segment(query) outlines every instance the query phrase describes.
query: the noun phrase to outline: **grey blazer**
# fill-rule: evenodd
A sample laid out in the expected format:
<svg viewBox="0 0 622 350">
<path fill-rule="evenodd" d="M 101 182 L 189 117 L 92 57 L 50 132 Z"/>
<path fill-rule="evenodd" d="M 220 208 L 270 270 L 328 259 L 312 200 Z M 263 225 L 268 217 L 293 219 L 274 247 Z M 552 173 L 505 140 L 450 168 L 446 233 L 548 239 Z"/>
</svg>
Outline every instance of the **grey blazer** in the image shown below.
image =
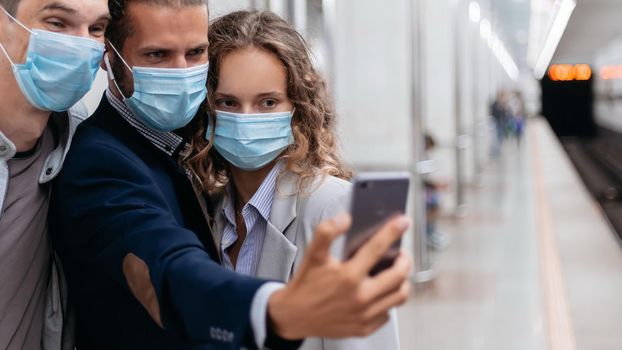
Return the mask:
<svg viewBox="0 0 622 350">
<path fill-rule="evenodd" d="M 299 177 L 287 171 L 278 179 L 270 216 L 266 229 L 266 234 L 256 275 L 258 277 L 283 281 L 287 282 L 299 267 L 306 247 L 312 240 L 315 226 L 322 221 L 348 211 L 351 191 L 351 183 L 331 176 L 315 180 L 303 194 L 298 194 L 297 187 Z M 304 343 L 300 350 L 399 350 L 396 312 L 392 309 L 391 318 L 387 325 L 368 337 L 333 340 L 324 338 L 309 338 Z M 215 242 L 220 248 L 224 227 L 224 218 L 222 214 L 223 201 L 217 206 L 213 230 Z M 331 247 L 332 256 L 341 257 L 345 238 L 341 237 Z"/>
</svg>

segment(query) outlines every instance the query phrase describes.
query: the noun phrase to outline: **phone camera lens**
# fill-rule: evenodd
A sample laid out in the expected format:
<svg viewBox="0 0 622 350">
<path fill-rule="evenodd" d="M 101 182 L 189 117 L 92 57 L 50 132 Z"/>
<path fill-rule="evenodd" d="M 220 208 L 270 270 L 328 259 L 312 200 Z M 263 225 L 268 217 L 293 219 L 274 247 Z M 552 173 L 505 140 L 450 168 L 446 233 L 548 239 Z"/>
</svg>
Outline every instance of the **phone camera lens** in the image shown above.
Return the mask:
<svg viewBox="0 0 622 350">
<path fill-rule="evenodd" d="M 360 183 L 360 188 L 365 189 L 370 189 L 374 187 L 374 183 L 373 181 L 369 182 L 365 181 Z"/>
</svg>

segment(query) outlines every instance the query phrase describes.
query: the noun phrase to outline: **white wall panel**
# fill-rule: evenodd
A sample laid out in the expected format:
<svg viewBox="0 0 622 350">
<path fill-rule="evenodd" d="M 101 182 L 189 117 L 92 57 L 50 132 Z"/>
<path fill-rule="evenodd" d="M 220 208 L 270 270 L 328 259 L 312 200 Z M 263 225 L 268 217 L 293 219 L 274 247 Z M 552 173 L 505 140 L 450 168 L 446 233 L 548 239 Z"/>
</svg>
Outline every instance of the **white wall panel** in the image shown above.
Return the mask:
<svg viewBox="0 0 622 350">
<path fill-rule="evenodd" d="M 596 123 L 603 126 L 617 131 L 622 132 L 622 80 L 600 80 L 599 69 L 606 65 L 622 65 L 622 38 L 619 38 L 606 47 L 603 48 L 596 53 L 595 66 L 593 67 L 594 73 L 595 113 Z"/>
<path fill-rule="evenodd" d="M 411 144 L 410 85 L 410 64 L 408 15 L 406 0 L 383 1 L 369 0 L 340 0 L 335 2 L 336 7 L 335 70 L 334 82 L 341 137 L 345 158 L 356 167 L 375 168 L 406 168 L 412 156 Z"/>
<path fill-rule="evenodd" d="M 210 17 L 211 19 L 216 18 L 231 12 L 238 10 L 250 8 L 254 3 L 250 0 L 209 0 Z"/>
<path fill-rule="evenodd" d="M 452 14 L 452 0 L 423 0 L 424 21 L 423 26 L 424 30 L 423 39 L 425 74 L 423 95 L 424 105 L 424 124 L 427 130 L 437 140 L 437 148 L 431 155 L 436 163 L 436 171 L 432 176 L 449 183 L 449 192 L 443 193 L 441 205 L 449 211 L 455 207 L 455 199 L 454 192 L 456 188 L 455 175 L 456 171 L 455 154 L 456 124 L 455 107 L 455 48 L 454 25 Z"/>
<path fill-rule="evenodd" d="M 91 90 L 82 100 L 82 101 L 86 106 L 89 112 L 89 115 L 93 113 L 96 109 L 100 102 L 104 92 L 108 85 L 107 75 L 104 70 L 100 69 L 98 73 L 94 84 Z"/>
</svg>

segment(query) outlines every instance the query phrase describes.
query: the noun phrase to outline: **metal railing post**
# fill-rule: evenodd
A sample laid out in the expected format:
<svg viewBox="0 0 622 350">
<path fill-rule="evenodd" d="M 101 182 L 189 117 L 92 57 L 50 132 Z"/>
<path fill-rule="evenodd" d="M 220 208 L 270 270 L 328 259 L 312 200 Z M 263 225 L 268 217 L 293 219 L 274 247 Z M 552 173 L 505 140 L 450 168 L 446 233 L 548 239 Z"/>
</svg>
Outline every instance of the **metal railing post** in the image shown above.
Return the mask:
<svg viewBox="0 0 622 350">
<path fill-rule="evenodd" d="M 422 24 L 423 19 L 422 8 L 422 0 L 409 0 L 408 21 L 410 31 L 411 69 L 411 113 L 412 127 L 411 136 L 412 158 L 410 162 L 412 175 L 411 192 L 412 203 L 411 214 L 414 218 L 413 237 L 413 248 L 414 270 L 411 280 L 415 283 L 422 283 L 431 280 L 434 276 L 428 246 L 426 228 L 426 206 L 423 176 L 427 173 L 421 165 L 425 159 L 424 133 L 425 127 L 424 122 L 423 97 L 422 93 L 424 85 L 423 45 Z"/>
<path fill-rule="evenodd" d="M 453 8 L 454 26 L 454 40 L 455 92 L 454 112 L 455 116 L 455 130 L 456 134 L 455 141 L 455 156 L 456 196 L 456 214 L 459 216 L 463 215 L 465 206 L 464 156 L 464 152 L 468 146 L 468 137 L 465 133 L 464 129 L 463 120 L 462 98 L 461 94 L 462 84 L 462 74 L 461 53 L 462 45 L 460 25 L 461 21 L 461 0 L 454 0 Z"/>
</svg>

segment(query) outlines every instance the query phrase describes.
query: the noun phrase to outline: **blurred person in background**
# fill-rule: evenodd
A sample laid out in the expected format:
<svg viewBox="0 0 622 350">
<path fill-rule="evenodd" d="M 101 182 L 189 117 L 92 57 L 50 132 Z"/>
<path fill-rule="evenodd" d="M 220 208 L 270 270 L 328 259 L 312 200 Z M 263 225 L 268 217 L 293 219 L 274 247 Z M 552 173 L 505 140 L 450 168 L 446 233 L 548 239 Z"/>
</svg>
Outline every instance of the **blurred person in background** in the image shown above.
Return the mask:
<svg viewBox="0 0 622 350">
<path fill-rule="evenodd" d="M 50 181 L 58 175 L 77 125 L 88 117 L 86 108 L 77 102 L 91 89 L 104 51 L 103 38 L 109 19 L 107 0 L 0 0 L 0 350 L 73 349 L 70 322 L 66 322 L 68 315 L 62 272 L 49 242 L 47 221 L 49 201 Z"/>
<path fill-rule="evenodd" d="M 446 234 L 438 230 L 438 221 L 440 214 L 440 192 L 442 189 L 447 187 L 447 183 L 435 178 L 428 174 L 424 178 L 424 184 L 426 208 L 426 227 L 427 243 L 432 249 L 443 250 L 447 248 L 451 243 L 451 238 Z M 432 135 L 425 132 L 424 139 L 425 159 L 433 161 L 433 155 L 432 154 L 436 146 L 436 142 Z"/>
<path fill-rule="evenodd" d="M 349 217 L 345 215 L 319 224 L 298 272 L 287 284 L 239 275 L 220 266 L 221 256 L 210 232 L 208 212 L 213 200 L 202 194 L 190 172 L 181 162 L 192 153 L 190 136 L 204 123 L 205 112 L 200 110 L 207 94 L 209 16 L 206 0 L 110 0 L 109 8 L 112 19 L 106 31 L 106 52 L 103 65 L 108 73 L 109 87 L 95 113 L 78 128 L 62 172 L 55 182 L 50 203 L 50 223 L 55 245 L 66 270 L 71 300 L 77 311 L 77 349 L 176 349 L 297 349 L 305 337 L 318 336 L 335 338 L 369 334 L 389 321 L 389 310 L 406 301 L 410 262 L 404 256 L 382 275 L 370 277 L 368 273 L 393 242 L 406 231 L 409 221 L 404 217 L 396 218 L 383 227 L 349 261 L 341 262 L 329 255 L 331 242 L 349 228 Z"/>
<path fill-rule="evenodd" d="M 525 127 L 526 117 L 525 105 L 524 100 L 522 94 L 519 90 L 515 90 L 512 94 L 508 104 L 509 114 L 510 115 L 509 122 L 509 128 L 512 135 L 516 140 L 517 144 L 520 146 Z"/>
<path fill-rule="evenodd" d="M 208 126 L 202 126 L 194 143 L 196 157 L 190 161 L 193 172 L 201 181 L 205 192 L 212 197 L 222 197 L 214 212 L 215 217 L 212 233 L 225 267 L 241 274 L 288 282 L 301 267 L 304 255 L 313 238 L 315 227 L 322 221 L 348 211 L 351 173 L 338 156 L 335 128 L 335 116 L 324 81 L 313 66 L 308 48 L 302 37 L 288 23 L 272 12 L 238 11 L 227 15 L 215 21 L 210 27 L 208 98 L 209 108 Z M 368 337 L 339 340 L 324 338 L 308 338 L 302 348 L 306 350 L 369 349 L 399 349 L 396 315 L 393 311 L 390 323 Z M 345 241 L 342 236 L 332 246 L 332 255 L 341 259 Z"/>
<path fill-rule="evenodd" d="M 497 95 L 491 106 L 491 113 L 494 131 L 494 136 L 492 144 L 492 156 L 495 158 L 499 158 L 501 150 L 506 134 L 509 117 L 508 106 L 508 99 L 507 90 L 502 89 L 497 92 Z"/>
</svg>

